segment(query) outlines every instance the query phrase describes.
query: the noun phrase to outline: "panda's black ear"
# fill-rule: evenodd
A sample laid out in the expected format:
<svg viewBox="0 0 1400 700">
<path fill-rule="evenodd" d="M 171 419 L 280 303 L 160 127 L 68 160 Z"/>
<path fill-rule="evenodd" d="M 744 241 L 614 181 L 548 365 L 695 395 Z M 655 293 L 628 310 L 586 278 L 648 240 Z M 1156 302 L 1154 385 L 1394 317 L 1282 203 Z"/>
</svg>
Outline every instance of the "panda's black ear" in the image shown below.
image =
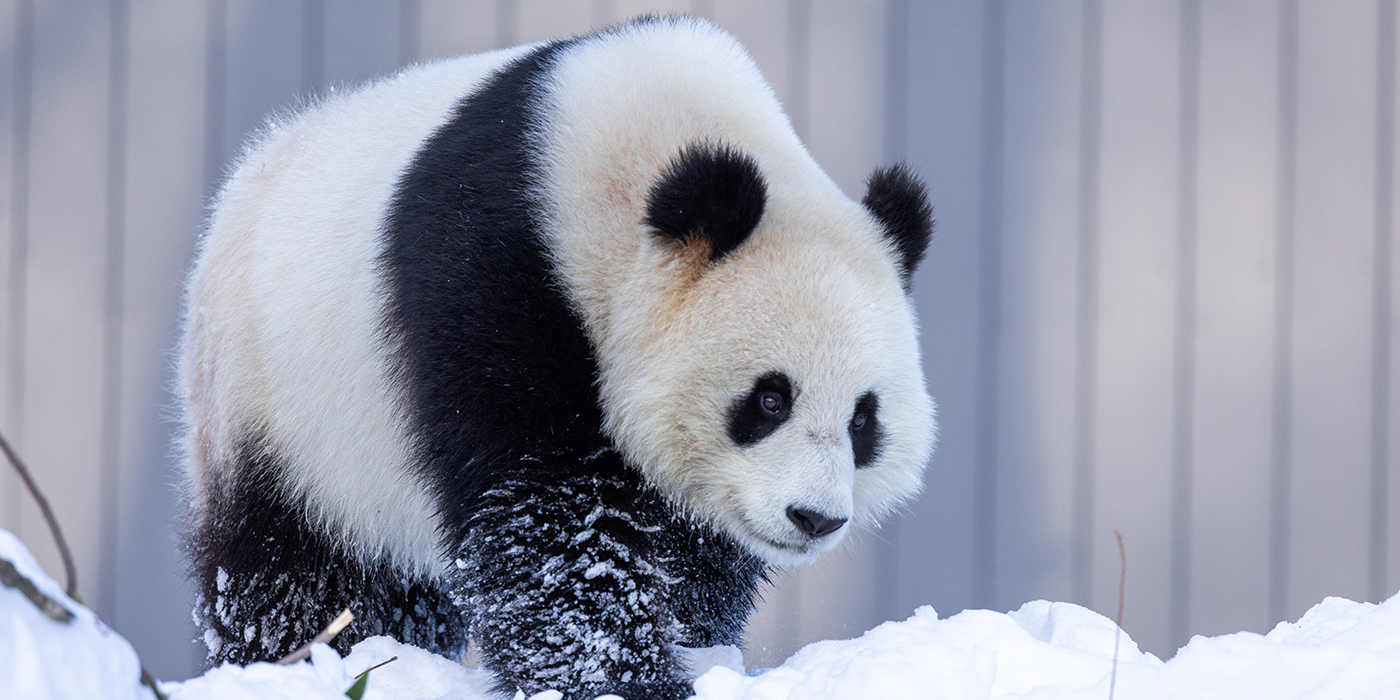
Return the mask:
<svg viewBox="0 0 1400 700">
<path fill-rule="evenodd" d="M 766 206 L 766 184 L 752 156 L 727 146 L 701 143 L 688 146 L 673 160 L 650 190 L 644 223 L 651 227 L 656 235 L 683 244 L 702 242 L 709 244 L 709 261 L 717 261 L 743 243 L 758 225 Z"/>
<path fill-rule="evenodd" d="M 933 209 L 929 202 L 925 184 L 903 163 L 876 169 L 867 180 L 867 193 L 861 202 L 883 226 L 885 235 L 898 254 L 901 277 L 905 290 L 909 291 L 913 271 L 922 260 L 934 231 Z"/>
</svg>

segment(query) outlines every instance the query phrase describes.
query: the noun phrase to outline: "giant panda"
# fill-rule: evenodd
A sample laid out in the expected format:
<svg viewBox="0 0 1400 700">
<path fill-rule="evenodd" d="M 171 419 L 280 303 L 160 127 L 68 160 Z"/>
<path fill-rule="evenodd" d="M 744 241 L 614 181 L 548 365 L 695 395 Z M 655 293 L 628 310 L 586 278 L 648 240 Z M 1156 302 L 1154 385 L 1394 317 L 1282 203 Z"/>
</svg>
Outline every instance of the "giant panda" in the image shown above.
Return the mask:
<svg viewBox="0 0 1400 700">
<path fill-rule="evenodd" d="M 569 697 L 681 698 L 689 693 L 685 649 L 736 644 L 767 569 L 811 561 L 915 493 L 934 444 L 934 408 L 922 375 L 909 280 L 933 233 L 923 184 L 903 165 L 875 170 L 861 203 L 850 201 L 807 153 L 749 56 L 733 38 L 701 19 L 646 18 L 583 36 L 418 66 L 358 90 L 335 93 L 268 126 L 250 145 L 215 199 L 189 282 L 178 368 L 188 523 L 185 539 L 198 596 L 195 612 L 213 663 L 274 660 L 309 640 L 344 606 L 358 616 L 336 647 L 379 633 L 455 658 L 472 643 L 505 692 L 559 689 Z"/>
</svg>

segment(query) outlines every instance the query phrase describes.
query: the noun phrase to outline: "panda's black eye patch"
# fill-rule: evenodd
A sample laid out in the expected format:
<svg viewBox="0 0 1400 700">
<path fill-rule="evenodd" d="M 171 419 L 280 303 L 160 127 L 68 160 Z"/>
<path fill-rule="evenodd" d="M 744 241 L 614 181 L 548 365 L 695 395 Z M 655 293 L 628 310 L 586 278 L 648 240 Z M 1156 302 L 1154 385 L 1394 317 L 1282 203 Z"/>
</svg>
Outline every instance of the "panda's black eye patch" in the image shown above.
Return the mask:
<svg viewBox="0 0 1400 700">
<path fill-rule="evenodd" d="M 735 400 L 729 411 L 728 435 L 735 444 L 742 447 L 754 444 L 771 434 L 790 417 L 794 392 L 791 381 L 782 373 L 774 372 L 758 378 L 749 392 Z"/>
<path fill-rule="evenodd" d="M 879 455 L 883 435 L 883 431 L 878 419 L 878 398 L 874 392 L 867 392 L 858 399 L 848 428 L 851 439 L 855 467 L 860 468 L 870 466 Z"/>
</svg>

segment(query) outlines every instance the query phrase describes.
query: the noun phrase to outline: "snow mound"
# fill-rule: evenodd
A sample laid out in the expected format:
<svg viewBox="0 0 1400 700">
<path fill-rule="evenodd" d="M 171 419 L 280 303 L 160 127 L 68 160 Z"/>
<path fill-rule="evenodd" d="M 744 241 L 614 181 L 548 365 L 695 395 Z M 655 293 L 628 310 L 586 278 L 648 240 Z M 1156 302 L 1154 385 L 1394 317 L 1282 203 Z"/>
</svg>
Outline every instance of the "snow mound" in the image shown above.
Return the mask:
<svg viewBox="0 0 1400 700">
<path fill-rule="evenodd" d="M 95 697 L 116 700 L 154 700 L 154 694 L 140 683 L 140 663 L 131 645 L 83 606 L 65 595 L 61 586 L 47 576 L 25 546 L 8 531 L 0 530 L 0 573 L 0 618 L 0 698 L 21 698 L 39 700 L 90 700 Z M 31 585 L 41 600 L 47 597 L 53 617 L 46 615 L 22 588 Z"/>
<path fill-rule="evenodd" d="M 854 640 L 817 642 L 803 649 L 778 668 L 751 678 L 722 667 L 713 669 L 695 681 L 699 700 L 740 700 L 922 698 L 1067 700 L 1108 698 L 1110 682 L 1117 700 L 1188 698 L 1274 698 L 1400 698 L 1400 597 L 1378 605 L 1328 597 L 1296 623 L 1281 623 L 1266 636 L 1244 632 L 1210 638 L 1196 636 L 1167 663 L 1140 651 L 1126 634 L 1119 635 L 1116 683 L 1112 678 L 1116 626 L 1109 619 L 1074 604 L 1034 601 L 1007 615 L 974 609 L 941 621 L 931 607 L 921 607 L 907 621 L 885 623 Z"/>
<path fill-rule="evenodd" d="M 1378 605 L 1328 597 L 1295 623 L 1282 623 L 1266 635 L 1243 632 L 1219 637 L 1196 637 L 1166 663 L 1142 651 L 1107 618 L 1074 604 L 1034 601 L 1009 614 L 972 610 L 941 620 L 931 607 L 920 607 L 908 621 L 884 623 L 857 639 L 819 642 L 806 647 L 777 668 L 746 676 L 737 649 L 694 650 L 685 659 L 696 669 L 714 666 L 696 680 L 696 700 L 821 700 L 921 698 L 1068 700 L 1108 698 L 1112 681 L 1116 700 L 1269 698 L 1273 699 L 1400 698 L 1400 597 Z M 139 663 L 130 645 L 79 604 L 66 597 L 16 538 L 0 529 L 0 574 L 7 561 L 43 594 L 73 613 L 69 623 L 50 619 L 23 591 L 8 582 L 0 587 L 0 698 L 153 700 L 153 694 L 139 683 Z M 160 684 L 171 700 L 342 700 L 358 674 L 393 657 L 397 659 L 370 672 L 363 700 L 497 700 L 490 675 L 383 636 L 359 642 L 344 660 L 324 644 L 313 648 L 310 660 L 286 666 L 258 662 L 245 667 L 223 665 L 187 681 Z M 527 700 L 561 700 L 560 692 L 547 691 Z M 1112 680 L 1115 642 L 1118 648 L 1116 681 Z"/>
</svg>

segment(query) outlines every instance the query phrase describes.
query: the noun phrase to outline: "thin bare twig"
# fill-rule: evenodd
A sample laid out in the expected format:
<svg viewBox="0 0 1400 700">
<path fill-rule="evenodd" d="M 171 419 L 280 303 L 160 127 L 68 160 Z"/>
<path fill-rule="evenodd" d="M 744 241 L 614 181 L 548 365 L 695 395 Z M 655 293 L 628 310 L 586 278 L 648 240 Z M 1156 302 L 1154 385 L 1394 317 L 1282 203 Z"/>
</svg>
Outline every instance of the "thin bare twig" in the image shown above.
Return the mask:
<svg viewBox="0 0 1400 700">
<path fill-rule="evenodd" d="M 168 698 L 158 686 L 159 681 L 153 677 L 147 669 L 142 666 L 141 671 L 140 682 L 152 691 L 157 700 L 168 700 Z"/>
<path fill-rule="evenodd" d="M 1120 639 L 1122 631 L 1122 620 L 1124 608 L 1126 573 L 1126 556 L 1123 538 L 1120 532 L 1115 528 L 1114 532 L 1117 542 L 1120 558 L 1120 578 L 1113 658 L 1111 671 L 1109 700 L 1113 700 L 1116 687 L 1116 673 L 1118 661 Z"/>
<path fill-rule="evenodd" d="M 365 675 L 392 662 L 396 661 L 399 657 L 395 655 L 386 660 L 372 666 L 367 669 L 356 676 L 357 677 Z"/>
<path fill-rule="evenodd" d="M 66 582 L 65 593 L 71 598 L 75 597 L 77 592 L 77 574 L 71 553 L 61 531 L 57 520 L 44 496 L 33 479 L 28 469 L 3 436 L 0 433 L 0 447 L 3 451 L 38 505 L 51 531 L 64 565 Z"/>
<path fill-rule="evenodd" d="M 328 643 L 336 637 L 355 618 L 347 607 L 320 633 L 309 642 L 290 654 L 275 662 L 284 665 L 288 665 L 309 657 L 311 646 L 320 643 Z"/>
</svg>

